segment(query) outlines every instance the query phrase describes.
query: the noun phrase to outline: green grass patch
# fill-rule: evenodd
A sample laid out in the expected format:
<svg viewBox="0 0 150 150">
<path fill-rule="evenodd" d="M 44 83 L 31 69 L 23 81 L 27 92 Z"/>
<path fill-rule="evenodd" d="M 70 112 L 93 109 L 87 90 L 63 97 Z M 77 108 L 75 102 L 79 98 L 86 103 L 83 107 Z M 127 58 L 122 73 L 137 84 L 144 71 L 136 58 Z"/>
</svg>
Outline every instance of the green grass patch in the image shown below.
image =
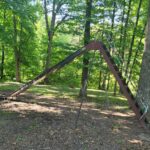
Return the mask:
<svg viewBox="0 0 150 150">
<path fill-rule="evenodd" d="M 35 85 L 28 89 L 28 92 L 34 94 L 39 94 L 52 97 L 60 98 L 64 98 L 75 99 L 79 100 L 78 96 L 80 88 L 71 88 L 67 86 L 62 85 L 64 86 L 56 85 L 58 86 L 48 85 Z M 126 99 L 121 95 L 114 96 L 112 92 L 107 92 L 94 89 L 88 89 L 88 99 L 87 97 L 88 102 L 93 102 L 97 104 L 98 107 L 100 105 L 98 104 L 103 104 L 108 103 L 111 105 L 117 105 L 121 106 L 125 108 L 128 108 L 128 103 Z M 11 82 L 7 82 L 9 83 L 5 83 L 1 84 L 0 89 L 0 91 L 14 91 L 19 88 L 22 84 Z"/>
<path fill-rule="evenodd" d="M 0 110 L 0 116 L 3 117 L 8 117 L 13 115 L 17 115 L 17 113 L 10 111 L 4 111 Z"/>
<path fill-rule="evenodd" d="M 18 89 L 22 84 L 15 82 L 7 82 L 3 83 L 0 83 L 0 91 L 5 91 L 3 92 L 8 91 L 14 91 Z"/>
</svg>

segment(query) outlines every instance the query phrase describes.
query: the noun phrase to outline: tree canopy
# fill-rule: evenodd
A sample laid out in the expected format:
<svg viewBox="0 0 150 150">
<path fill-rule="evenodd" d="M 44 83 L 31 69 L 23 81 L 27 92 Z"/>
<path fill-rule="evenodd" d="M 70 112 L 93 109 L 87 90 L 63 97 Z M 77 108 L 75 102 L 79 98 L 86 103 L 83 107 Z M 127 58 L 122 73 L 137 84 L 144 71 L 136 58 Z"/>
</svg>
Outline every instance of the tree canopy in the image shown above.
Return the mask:
<svg viewBox="0 0 150 150">
<path fill-rule="evenodd" d="M 91 0 L 91 14 L 89 19 L 86 13 L 87 3 L 89 0 L 82 1 L 76 0 L 21 0 L 2 0 L 0 3 L 0 71 L 0 76 L 2 81 L 13 80 L 24 82 L 31 79 L 45 69 L 60 61 L 64 58 L 84 45 L 85 41 L 84 36 L 87 36 L 85 29 L 86 21 L 90 21 L 90 40 L 100 40 L 104 42 L 111 53 L 116 63 L 125 77 L 129 85 L 136 93 L 144 47 L 144 33 L 147 22 L 148 6 L 148 0 L 118 0 L 114 1 L 110 0 Z M 89 61 L 88 67 L 89 71 L 88 86 L 94 88 L 113 91 L 119 91 L 119 89 L 103 58 L 97 53 L 90 53 L 88 57 Z M 57 73 L 48 78 L 49 84 L 66 84 L 70 86 L 76 86 L 80 87 L 82 72 L 82 68 L 86 66 L 82 62 L 82 58 L 78 58 L 73 63 Z"/>
</svg>

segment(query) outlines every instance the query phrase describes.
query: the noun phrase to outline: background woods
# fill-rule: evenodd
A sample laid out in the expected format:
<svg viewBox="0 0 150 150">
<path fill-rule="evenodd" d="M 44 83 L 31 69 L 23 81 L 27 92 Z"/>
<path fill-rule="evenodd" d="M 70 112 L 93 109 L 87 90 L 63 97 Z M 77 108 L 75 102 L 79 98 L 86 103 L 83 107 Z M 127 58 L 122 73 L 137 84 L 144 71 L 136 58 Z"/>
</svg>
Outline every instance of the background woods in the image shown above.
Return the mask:
<svg viewBox="0 0 150 150">
<path fill-rule="evenodd" d="M 144 35 L 147 23 L 148 10 L 149 2 L 146 0 L 119 0 L 115 1 L 107 0 L 89 0 L 81 1 L 75 0 L 71 1 L 67 0 L 17 0 L 13 1 L 3 0 L 0 3 L 0 77 L 1 81 L 13 80 L 19 82 L 25 82 L 32 79 L 42 71 L 55 64 L 79 48 L 87 44 L 91 40 L 100 40 L 104 42 L 112 55 L 115 62 L 121 71 L 126 80 L 127 83 L 131 89 L 135 94 L 138 89 L 138 83 L 140 75 L 141 63 L 142 65 L 141 77 L 145 70 L 150 70 L 148 69 L 144 69 L 144 62 L 142 63 L 142 59 L 149 62 L 149 55 L 145 54 L 148 48 L 149 38 L 147 33 L 145 51 L 144 53 L 144 49 L 145 35 Z M 119 86 L 111 73 L 102 57 L 99 57 L 99 55 L 96 51 L 95 53 L 89 53 L 84 55 L 83 58 L 79 58 L 59 72 L 45 79 L 45 84 L 64 84 L 72 87 L 81 87 L 80 92 L 80 96 L 86 96 L 87 87 L 110 91 L 113 91 L 114 95 L 118 92 L 120 92 Z M 142 80 L 147 80 L 145 76 Z M 146 32 L 148 32 L 149 27 L 148 26 Z M 143 86 L 140 83 L 140 88 Z"/>
</svg>

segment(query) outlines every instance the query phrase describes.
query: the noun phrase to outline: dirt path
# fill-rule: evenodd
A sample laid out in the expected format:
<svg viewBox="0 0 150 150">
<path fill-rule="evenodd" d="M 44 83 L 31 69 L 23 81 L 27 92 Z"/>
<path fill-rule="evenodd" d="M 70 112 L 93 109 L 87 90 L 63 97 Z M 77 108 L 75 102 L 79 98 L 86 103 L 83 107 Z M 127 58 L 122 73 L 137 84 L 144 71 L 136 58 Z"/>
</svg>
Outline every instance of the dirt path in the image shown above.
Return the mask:
<svg viewBox="0 0 150 150">
<path fill-rule="evenodd" d="M 114 109 L 110 107 L 98 106 L 94 103 L 86 102 L 84 103 L 78 124 L 77 130 L 74 127 L 77 114 L 76 113 L 80 103 L 66 99 L 51 98 L 44 96 L 27 94 L 18 98 L 22 101 L 20 102 L 13 101 L 9 102 L 0 102 L 0 150 L 150 150 L 150 133 L 141 128 L 134 116 L 133 112 Z"/>
</svg>

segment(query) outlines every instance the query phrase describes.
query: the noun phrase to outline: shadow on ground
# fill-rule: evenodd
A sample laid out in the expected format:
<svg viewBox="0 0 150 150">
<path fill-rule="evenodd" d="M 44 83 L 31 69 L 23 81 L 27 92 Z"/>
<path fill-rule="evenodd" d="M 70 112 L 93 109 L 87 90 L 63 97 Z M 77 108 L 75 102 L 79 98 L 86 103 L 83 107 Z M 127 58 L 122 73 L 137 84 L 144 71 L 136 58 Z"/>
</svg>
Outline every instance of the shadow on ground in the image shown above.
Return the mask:
<svg viewBox="0 0 150 150">
<path fill-rule="evenodd" d="M 108 100 L 105 103 L 103 99 L 100 104 L 92 97 L 92 93 L 89 97 L 84 103 L 81 111 L 76 130 L 75 125 L 78 109 L 80 104 L 78 99 L 71 99 L 61 96 L 56 97 L 37 92 L 38 93 L 29 91 L 28 93 L 23 94 L 15 101 L 4 101 L 0 103 L 0 149 L 13 150 L 128 150 L 137 150 L 150 149 L 150 139 L 148 131 L 143 129 L 135 118 L 133 113 L 127 107 L 126 102 L 120 103 L 114 103 L 107 96 Z"/>
</svg>

